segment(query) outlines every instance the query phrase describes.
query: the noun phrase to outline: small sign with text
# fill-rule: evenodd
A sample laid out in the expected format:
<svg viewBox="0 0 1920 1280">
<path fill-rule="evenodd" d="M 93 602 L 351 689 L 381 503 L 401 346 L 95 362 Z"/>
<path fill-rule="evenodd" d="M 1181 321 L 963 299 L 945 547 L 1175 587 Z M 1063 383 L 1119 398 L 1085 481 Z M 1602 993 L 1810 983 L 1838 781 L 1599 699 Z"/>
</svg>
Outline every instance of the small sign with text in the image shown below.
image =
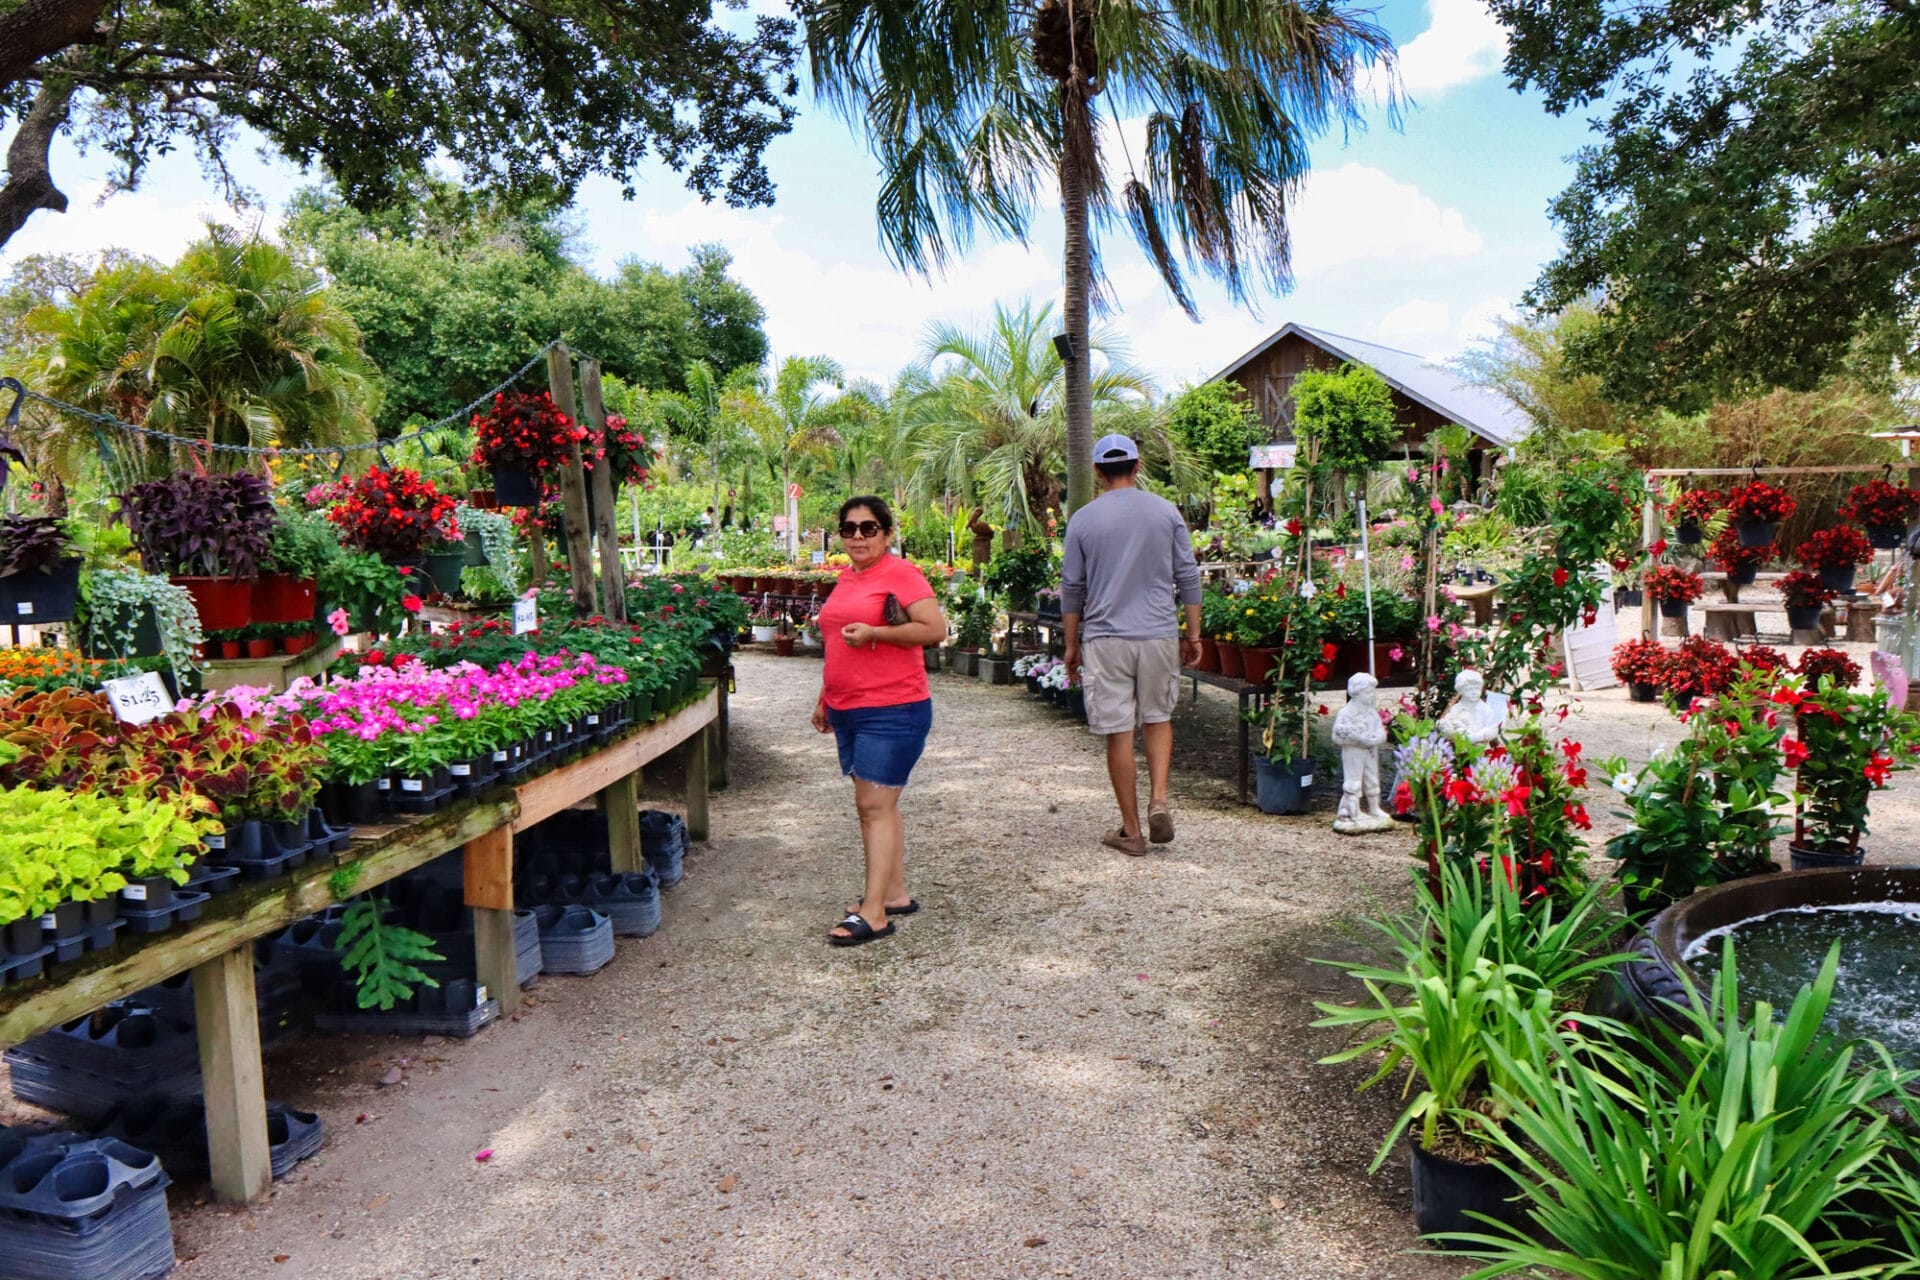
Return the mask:
<svg viewBox="0 0 1920 1280">
<path fill-rule="evenodd" d="M 513 615 L 513 635 L 522 635 L 536 630 L 538 625 L 536 600 L 530 598 L 523 598 L 515 601 Z"/>
<path fill-rule="evenodd" d="M 108 679 L 102 687 L 118 720 L 124 723 L 137 725 L 146 723 L 172 711 L 173 702 L 159 674 L 154 672 L 145 672 L 137 675 Z"/>
</svg>

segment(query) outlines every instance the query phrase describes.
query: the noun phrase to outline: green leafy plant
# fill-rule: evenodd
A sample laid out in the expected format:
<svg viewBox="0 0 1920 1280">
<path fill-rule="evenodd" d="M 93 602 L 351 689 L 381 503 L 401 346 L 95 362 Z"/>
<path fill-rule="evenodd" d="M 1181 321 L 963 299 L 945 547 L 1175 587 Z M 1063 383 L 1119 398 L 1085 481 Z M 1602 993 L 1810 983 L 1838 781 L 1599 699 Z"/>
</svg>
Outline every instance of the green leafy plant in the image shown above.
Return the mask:
<svg viewBox="0 0 1920 1280">
<path fill-rule="evenodd" d="M 387 1011 L 412 996 L 417 985 L 438 988 L 438 982 L 416 966 L 416 962 L 444 960 L 434 949 L 431 938 L 411 929 L 385 922 L 386 903 L 371 897 L 361 897 L 347 904 L 336 944 L 343 969 L 355 979 L 358 1007 Z"/>
<path fill-rule="evenodd" d="M 1487 1230 L 1450 1238 L 1488 1262 L 1470 1280 L 1547 1271 L 1576 1280 L 1724 1280 L 1736 1277 L 1876 1276 L 1907 1272 L 1879 1265 L 1853 1270 L 1859 1248 L 1886 1233 L 1857 1209 L 1859 1194 L 1885 1196 L 1898 1213 L 1913 1214 L 1912 1181 L 1894 1162 L 1902 1144 L 1879 1107 L 1901 1101 L 1916 1073 L 1896 1068 L 1881 1047 L 1844 1044 L 1820 1030 L 1838 977 L 1839 943 L 1831 949 L 1815 982 L 1801 990 L 1782 1019 L 1765 1001 L 1748 1010 L 1740 998 L 1731 938 L 1710 998 L 1676 1006 L 1685 1030 L 1671 1041 L 1654 1041 L 1625 1027 L 1581 1025 L 1528 1024 L 1489 1045 L 1495 1110 L 1475 1123 L 1515 1179 L 1531 1213 L 1524 1228 L 1489 1221 Z M 1597 1053 L 1605 1054 L 1606 1072 L 1580 1067 Z"/>
<path fill-rule="evenodd" d="M 262 571 L 285 574 L 300 579 L 315 579 L 324 567 L 342 554 L 340 538 L 332 522 L 318 512 L 293 510 L 285 514 L 270 536 L 267 553 L 262 562 Z"/>
<path fill-rule="evenodd" d="M 205 641 L 191 593 L 161 577 L 130 567 L 95 571 L 83 577 L 82 588 L 86 614 L 85 633 L 88 646 L 94 653 L 111 653 L 124 660 L 131 655 L 139 626 L 149 615 L 154 619 L 162 653 L 177 672 L 196 668 L 195 652 Z"/>
<path fill-rule="evenodd" d="M 955 619 L 955 643 L 962 649 L 985 650 L 991 646 L 997 618 L 997 610 L 992 600 L 985 592 L 977 591 L 963 597 L 959 608 L 949 615 Z"/>
<path fill-rule="evenodd" d="M 1028 537 L 1018 546 L 997 552 L 983 574 L 983 585 L 1011 607 L 1019 609 L 1029 608 L 1038 590 L 1054 583 L 1058 575 L 1050 545 L 1043 540 Z"/>
<path fill-rule="evenodd" d="M 379 633 L 394 629 L 403 616 L 400 602 L 407 593 L 405 582 L 396 569 L 379 557 L 368 553 L 344 552 L 323 567 L 318 577 L 317 589 L 323 601 L 346 609 L 352 629 Z"/>
<path fill-rule="evenodd" d="M 466 535 L 477 535 L 487 559 L 487 568 L 498 582 L 501 593 L 508 596 L 517 595 L 521 585 L 520 565 L 513 524 L 510 518 L 496 511 L 461 506 L 457 512 L 458 525 Z"/>
<path fill-rule="evenodd" d="M 130 879 L 164 875 L 178 883 L 187 881 L 186 867 L 199 850 L 211 822 L 177 800 L 65 790 L 31 790 L 17 787 L 0 790 L 0 923 L 39 915 L 66 901 L 96 901 L 118 892 Z"/>
<path fill-rule="evenodd" d="M 1296 433 L 1305 444 L 1314 467 L 1336 472 L 1361 473 L 1387 457 L 1402 435 L 1389 385 L 1372 369 L 1363 365 L 1346 365 L 1336 370 L 1311 369 L 1296 375 L 1291 387 Z"/>
</svg>

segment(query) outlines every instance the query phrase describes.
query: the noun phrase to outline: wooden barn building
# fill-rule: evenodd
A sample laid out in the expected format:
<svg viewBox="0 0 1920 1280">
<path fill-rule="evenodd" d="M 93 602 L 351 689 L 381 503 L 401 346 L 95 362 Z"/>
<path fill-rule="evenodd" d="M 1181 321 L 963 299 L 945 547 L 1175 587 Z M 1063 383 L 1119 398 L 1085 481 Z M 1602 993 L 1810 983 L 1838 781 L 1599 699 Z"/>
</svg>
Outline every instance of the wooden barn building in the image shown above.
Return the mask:
<svg viewBox="0 0 1920 1280">
<path fill-rule="evenodd" d="M 1268 427 L 1275 443 L 1292 441 L 1293 378 L 1307 369 L 1332 369 L 1346 363 L 1370 366 L 1390 387 L 1408 445 L 1420 445 L 1433 430 L 1454 423 L 1472 433 L 1479 447 L 1471 451 L 1468 460 L 1477 475 L 1485 476 L 1493 459 L 1531 431 L 1531 419 L 1498 392 L 1465 383 L 1458 373 L 1415 354 L 1289 322 L 1209 380 L 1237 383 Z"/>
</svg>

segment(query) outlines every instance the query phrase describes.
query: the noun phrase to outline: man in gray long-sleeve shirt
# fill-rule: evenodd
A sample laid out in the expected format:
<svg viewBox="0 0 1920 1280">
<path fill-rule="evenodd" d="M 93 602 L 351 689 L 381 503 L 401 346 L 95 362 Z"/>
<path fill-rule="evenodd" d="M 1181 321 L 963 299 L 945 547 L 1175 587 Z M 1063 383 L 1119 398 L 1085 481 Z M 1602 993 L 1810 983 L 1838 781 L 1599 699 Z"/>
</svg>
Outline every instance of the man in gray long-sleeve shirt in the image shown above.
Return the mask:
<svg viewBox="0 0 1920 1280">
<path fill-rule="evenodd" d="M 1062 579 L 1062 606 L 1068 673 L 1083 676 L 1089 728 L 1107 739 L 1107 767 L 1121 813 L 1121 827 L 1103 837 L 1103 843 L 1130 855 L 1145 855 L 1148 843 L 1139 821 L 1133 731 L 1142 728 L 1150 782 L 1148 826 L 1154 844 L 1174 839 L 1167 794 L 1173 742 L 1171 722 L 1182 662 L 1199 661 L 1201 585 L 1187 527 L 1174 505 L 1137 487 L 1138 448 L 1130 438 L 1112 433 L 1096 442 L 1093 453 L 1103 492 L 1073 516 L 1067 529 Z M 1184 653 L 1174 606 L 1176 594 L 1187 615 Z"/>
</svg>

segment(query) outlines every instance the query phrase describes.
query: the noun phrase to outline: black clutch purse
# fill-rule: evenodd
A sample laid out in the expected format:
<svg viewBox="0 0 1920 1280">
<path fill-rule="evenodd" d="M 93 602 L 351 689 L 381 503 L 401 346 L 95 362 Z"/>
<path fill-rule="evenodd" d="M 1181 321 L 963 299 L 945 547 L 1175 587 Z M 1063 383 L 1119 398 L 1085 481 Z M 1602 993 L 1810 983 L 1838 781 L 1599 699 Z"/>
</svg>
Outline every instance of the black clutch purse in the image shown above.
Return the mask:
<svg viewBox="0 0 1920 1280">
<path fill-rule="evenodd" d="M 883 617 L 885 625 L 894 626 L 908 625 L 911 621 L 909 613 L 894 593 L 888 593 L 883 604 Z"/>
</svg>

